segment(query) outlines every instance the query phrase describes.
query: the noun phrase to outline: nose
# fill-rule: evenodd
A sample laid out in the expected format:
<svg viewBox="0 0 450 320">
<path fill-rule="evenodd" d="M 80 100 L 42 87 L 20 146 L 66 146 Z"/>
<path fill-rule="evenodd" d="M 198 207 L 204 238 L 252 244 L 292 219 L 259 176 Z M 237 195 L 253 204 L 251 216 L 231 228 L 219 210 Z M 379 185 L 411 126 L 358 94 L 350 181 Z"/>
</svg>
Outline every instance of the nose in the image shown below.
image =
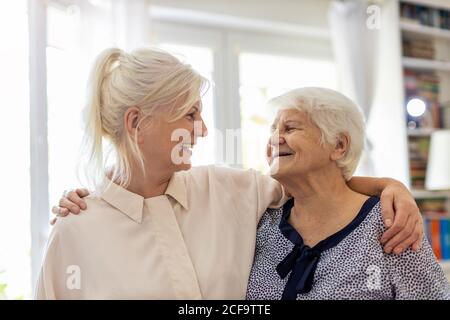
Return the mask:
<svg viewBox="0 0 450 320">
<path fill-rule="evenodd" d="M 208 130 L 206 125 L 203 119 L 203 118 L 201 119 L 202 125 L 202 135 L 200 136 L 205 137 L 208 135 Z"/>
<path fill-rule="evenodd" d="M 270 136 L 269 143 L 272 146 L 276 146 L 281 145 L 285 143 L 285 141 L 284 137 L 280 135 L 278 130 L 277 130 Z"/>
<path fill-rule="evenodd" d="M 205 123 L 201 117 L 200 118 L 200 119 L 195 121 L 194 124 L 194 128 L 193 132 L 194 136 L 194 144 L 198 137 L 206 137 L 208 134 L 208 130 Z"/>
<path fill-rule="evenodd" d="M 271 162 L 271 159 L 273 150 L 271 150 L 275 147 L 278 147 L 283 144 L 285 143 L 285 139 L 281 136 L 279 134 L 278 130 L 277 130 L 273 132 L 269 138 L 269 140 L 266 149 L 266 158 L 269 163 Z"/>
</svg>

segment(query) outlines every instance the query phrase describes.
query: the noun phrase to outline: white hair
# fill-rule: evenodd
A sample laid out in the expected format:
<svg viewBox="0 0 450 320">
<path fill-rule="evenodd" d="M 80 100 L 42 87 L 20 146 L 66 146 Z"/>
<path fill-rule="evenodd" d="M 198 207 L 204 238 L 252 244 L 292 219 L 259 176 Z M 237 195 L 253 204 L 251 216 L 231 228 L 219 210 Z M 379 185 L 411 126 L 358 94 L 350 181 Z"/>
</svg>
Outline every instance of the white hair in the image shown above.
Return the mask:
<svg viewBox="0 0 450 320">
<path fill-rule="evenodd" d="M 280 110 L 287 109 L 295 109 L 305 112 L 313 123 L 321 130 L 321 143 L 327 143 L 334 146 L 338 141 L 341 134 L 347 133 L 350 139 L 348 148 L 343 158 L 337 160 L 337 165 L 341 170 L 344 177 L 347 181 L 351 178 L 357 167 L 364 147 L 365 135 L 365 127 L 363 114 L 358 106 L 351 100 L 339 92 L 330 89 L 317 87 L 305 87 L 290 91 L 269 101 L 269 105 Z"/>
<path fill-rule="evenodd" d="M 125 187 L 129 184 L 131 175 L 131 163 L 137 163 L 145 175 L 144 159 L 137 143 L 136 136 L 132 137 L 124 127 L 124 113 L 131 107 L 138 107 L 143 116 L 137 125 L 138 129 L 144 119 L 154 115 L 163 115 L 169 122 L 179 120 L 198 101 L 203 90 L 208 81 L 189 66 L 183 63 L 167 52 L 154 48 L 141 48 L 128 53 L 118 48 L 110 48 L 103 51 L 97 58 L 91 73 L 89 88 L 89 98 L 86 110 L 86 121 L 85 144 L 88 148 L 88 163 L 85 169 L 87 178 L 96 186 L 104 179 L 106 162 L 109 154 L 104 149 L 104 142 L 108 142 L 115 156 L 112 178 Z"/>
</svg>

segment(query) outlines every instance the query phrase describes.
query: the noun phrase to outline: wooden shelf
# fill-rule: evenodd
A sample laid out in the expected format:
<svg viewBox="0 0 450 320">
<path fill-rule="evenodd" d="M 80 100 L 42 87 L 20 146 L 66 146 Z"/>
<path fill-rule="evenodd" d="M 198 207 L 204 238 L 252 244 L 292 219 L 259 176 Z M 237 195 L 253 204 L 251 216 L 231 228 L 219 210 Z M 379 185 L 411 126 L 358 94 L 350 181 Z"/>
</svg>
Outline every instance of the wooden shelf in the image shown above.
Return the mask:
<svg viewBox="0 0 450 320">
<path fill-rule="evenodd" d="M 402 62 L 404 67 L 412 69 L 421 70 L 430 70 L 437 71 L 450 72 L 450 62 L 434 60 L 420 59 L 419 58 L 403 57 Z"/>
<path fill-rule="evenodd" d="M 426 6 L 431 8 L 442 9 L 450 9 L 450 3 L 447 1 L 449 0 L 402 0 L 403 3 L 415 4 L 417 5 Z"/>
<path fill-rule="evenodd" d="M 450 40 L 450 30 L 442 29 L 428 26 L 422 25 L 418 23 L 407 21 L 400 21 L 400 26 L 401 30 L 410 33 L 412 33 L 424 36 L 442 39 Z"/>
<path fill-rule="evenodd" d="M 426 137 L 430 136 L 433 132 L 437 130 L 438 129 L 432 128 L 420 128 L 416 129 L 409 129 L 407 130 L 408 136 Z"/>
<path fill-rule="evenodd" d="M 412 189 L 411 192 L 415 199 L 416 198 L 420 199 L 429 198 L 441 198 L 445 197 L 446 198 L 450 198 L 450 192 L 442 191 L 434 191 L 418 189 Z"/>
</svg>

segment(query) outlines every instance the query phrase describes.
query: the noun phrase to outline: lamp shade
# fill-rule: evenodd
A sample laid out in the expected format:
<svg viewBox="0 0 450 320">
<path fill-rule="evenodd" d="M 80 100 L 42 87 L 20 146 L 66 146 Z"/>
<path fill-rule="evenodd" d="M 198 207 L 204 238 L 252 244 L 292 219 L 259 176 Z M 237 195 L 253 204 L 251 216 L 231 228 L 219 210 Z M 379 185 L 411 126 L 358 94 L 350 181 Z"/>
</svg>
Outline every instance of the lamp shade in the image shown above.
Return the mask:
<svg viewBox="0 0 450 320">
<path fill-rule="evenodd" d="M 426 188 L 430 190 L 450 190 L 450 130 L 438 130 L 432 133 L 431 138 L 426 175 Z"/>
</svg>

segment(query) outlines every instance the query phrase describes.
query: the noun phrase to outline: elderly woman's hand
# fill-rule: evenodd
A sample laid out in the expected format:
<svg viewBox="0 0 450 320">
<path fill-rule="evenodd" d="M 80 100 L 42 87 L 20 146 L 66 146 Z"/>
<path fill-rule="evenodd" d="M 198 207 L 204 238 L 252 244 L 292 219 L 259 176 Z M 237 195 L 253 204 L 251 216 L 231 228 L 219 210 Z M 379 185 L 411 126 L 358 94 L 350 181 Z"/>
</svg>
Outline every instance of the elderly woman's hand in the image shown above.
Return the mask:
<svg viewBox="0 0 450 320">
<path fill-rule="evenodd" d="M 383 235 L 380 240 L 386 253 L 391 253 L 400 254 L 411 246 L 414 251 L 419 250 L 424 235 L 423 228 L 423 220 L 418 208 L 412 195 L 404 185 L 395 180 L 389 179 L 389 182 L 381 193 L 381 198 L 382 213 L 385 224 L 388 229 Z"/>
<path fill-rule="evenodd" d="M 75 214 L 79 214 L 81 210 L 85 210 L 87 207 L 86 202 L 81 199 L 89 195 L 89 191 L 86 189 L 76 189 L 69 192 L 64 192 L 64 193 L 59 202 L 59 206 L 54 206 L 51 211 L 56 215 L 50 222 L 51 225 L 55 224 L 57 217 L 65 217 L 70 213 Z"/>
</svg>

